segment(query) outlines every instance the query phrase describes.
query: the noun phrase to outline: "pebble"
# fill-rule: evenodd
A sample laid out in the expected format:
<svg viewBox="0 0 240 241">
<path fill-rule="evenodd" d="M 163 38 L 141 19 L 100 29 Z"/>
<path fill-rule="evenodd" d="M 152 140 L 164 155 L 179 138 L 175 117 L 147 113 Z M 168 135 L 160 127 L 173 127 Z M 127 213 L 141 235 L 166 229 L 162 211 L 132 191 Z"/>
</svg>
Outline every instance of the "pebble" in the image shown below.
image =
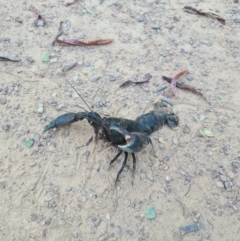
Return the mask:
<svg viewBox="0 0 240 241">
<path fill-rule="evenodd" d="M 186 175 L 185 177 L 185 181 L 186 179 L 189 183 L 191 180 L 191 176 L 190 175 Z"/>
<path fill-rule="evenodd" d="M 71 69 L 78 64 L 77 63 L 75 60 L 74 62 L 70 62 L 70 63 L 62 67 L 61 71 L 62 69 L 62 73 L 63 72 L 69 71 Z"/>
<path fill-rule="evenodd" d="M 218 188 L 222 188 L 223 190 L 224 186 L 222 182 L 217 182 L 216 184 Z"/>
<path fill-rule="evenodd" d="M 195 223 L 190 225 L 189 225 L 181 227 L 180 226 L 180 231 L 182 235 L 183 235 L 190 232 L 197 231 L 199 228 L 199 224 Z"/>
<path fill-rule="evenodd" d="M 76 1 L 74 0 L 65 0 L 64 3 L 65 6 L 68 6 L 74 3 Z"/>
<path fill-rule="evenodd" d="M 227 176 L 223 175 L 220 175 L 220 179 L 222 182 L 226 182 L 227 180 Z"/>
<path fill-rule="evenodd" d="M 236 23 L 240 23 L 240 16 L 239 16 L 235 18 L 234 21 Z"/>
<path fill-rule="evenodd" d="M 145 19 L 144 15 L 139 15 L 137 18 L 139 22 L 143 22 Z"/>
<path fill-rule="evenodd" d="M 59 60 L 56 58 L 51 58 L 50 61 L 50 63 L 55 63 Z"/>
<path fill-rule="evenodd" d="M 26 60 L 30 63 L 34 63 L 34 59 L 31 57 L 26 57 Z"/>
<path fill-rule="evenodd" d="M 138 38 L 142 41 L 145 41 L 147 37 L 145 36 L 147 35 L 142 35 Z"/>
<path fill-rule="evenodd" d="M 109 237 L 109 235 L 108 234 L 104 234 L 100 236 L 98 240 L 100 241 L 104 241 L 108 239 Z"/>
<path fill-rule="evenodd" d="M 5 125 L 2 125 L 2 130 L 7 131 L 10 129 L 11 125 L 7 124 L 3 124 Z"/>
<path fill-rule="evenodd" d="M 187 73 L 186 78 L 188 81 L 192 81 L 194 79 L 192 75 L 188 74 Z"/>
<path fill-rule="evenodd" d="M 214 179 L 218 177 L 219 175 L 218 171 L 216 170 L 214 170 L 211 175 L 212 179 Z"/>
<path fill-rule="evenodd" d="M 5 98 L 0 98 L 0 104 L 5 105 L 7 103 L 7 99 Z"/>
<path fill-rule="evenodd" d="M 94 74 L 91 78 L 91 81 L 95 82 L 100 79 L 101 79 L 101 76 L 95 75 Z"/>
<path fill-rule="evenodd" d="M 116 81 L 116 77 L 112 75 L 109 76 L 109 81 Z"/>
<path fill-rule="evenodd" d="M 107 214 L 106 217 L 106 219 L 110 220 L 111 219 L 109 214 Z"/>
<path fill-rule="evenodd" d="M 174 26 L 172 25 L 174 24 L 169 23 L 167 25 L 166 23 L 166 28 L 170 30 L 171 28 L 172 30 Z"/>
<path fill-rule="evenodd" d="M 202 73 L 201 71 L 202 76 L 208 76 L 208 73 L 203 71 Z"/>
<path fill-rule="evenodd" d="M 166 183 L 170 183 L 171 181 L 171 180 L 170 176 L 166 176 L 165 181 L 166 179 Z"/>
<path fill-rule="evenodd" d="M 84 156 L 88 157 L 90 155 L 90 151 L 88 150 L 87 150 L 83 153 L 83 157 Z"/>
<path fill-rule="evenodd" d="M 36 166 L 38 164 L 36 162 L 32 162 L 31 164 L 30 162 L 30 167 Z"/>
<path fill-rule="evenodd" d="M 63 103 L 59 105 L 58 104 L 57 110 L 60 110 L 65 108 L 66 107 L 64 103 Z"/>
<path fill-rule="evenodd" d="M 114 229 L 117 234 L 120 235 L 122 234 L 122 230 L 120 226 L 115 226 Z"/>
<path fill-rule="evenodd" d="M 33 191 L 36 185 L 37 184 L 33 183 L 29 186 L 29 190 L 32 191 Z"/>
<path fill-rule="evenodd" d="M 237 162 L 232 162 L 232 166 L 237 169 L 239 168 L 239 163 Z"/>
<path fill-rule="evenodd" d="M 44 112 L 44 108 L 43 103 L 40 103 L 38 108 L 37 113 L 43 114 L 42 113 Z"/>
</svg>

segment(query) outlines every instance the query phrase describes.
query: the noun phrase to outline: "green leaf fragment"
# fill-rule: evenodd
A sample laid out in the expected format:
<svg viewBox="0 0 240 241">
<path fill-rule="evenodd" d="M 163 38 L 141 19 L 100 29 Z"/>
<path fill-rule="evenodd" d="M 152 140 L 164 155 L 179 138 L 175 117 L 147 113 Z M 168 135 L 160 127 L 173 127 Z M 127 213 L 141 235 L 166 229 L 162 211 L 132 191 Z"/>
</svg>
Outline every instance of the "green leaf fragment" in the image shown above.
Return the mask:
<svg viewBox="0 0 240 241">
<path fill-rule="evenodd" d="M 203 137 L 207 136 L 208 137 L 213 137 L 214 136 L 212 132 L 209 130 L 199 130 L 200 135 Z"/>
<path fill-rule="evenodd" d="M 45 55 L 42 60 L 42 62 L 49 62 L 50 60 L 50 56 L 49 55 Z"/>
<path fill-rule="evenodd" d="M 91 65 L 93 66 L 90 66 L 90 70 L 93 71 L 95 70 L 95 66 Z"/>
<path fill-rule="evenodd" d="M 156 217 L 155 210 L 153 207 L 149 207 L 146 211 L 145 214 L 148 219 L 154 219 Z"/>
<path fill-rule="evenodd" d="M 205 132 L 203 130 L 199 130 L 200 135 L 203 137 L 205 136 Z"/>
<path fill-rule="evenodd" d="M 32 139 L 28 139 L 30 140 L 25 141 L 25 145 L 29 148 L 34 144 L 34 140 Z"/>
<path fill-rule="evenodd" d="M 206 135 L 206 136 L 211 137 L 213 136 L 213 133 L 209 130 L 204 130 L 204 131 Z"/>
</svg>

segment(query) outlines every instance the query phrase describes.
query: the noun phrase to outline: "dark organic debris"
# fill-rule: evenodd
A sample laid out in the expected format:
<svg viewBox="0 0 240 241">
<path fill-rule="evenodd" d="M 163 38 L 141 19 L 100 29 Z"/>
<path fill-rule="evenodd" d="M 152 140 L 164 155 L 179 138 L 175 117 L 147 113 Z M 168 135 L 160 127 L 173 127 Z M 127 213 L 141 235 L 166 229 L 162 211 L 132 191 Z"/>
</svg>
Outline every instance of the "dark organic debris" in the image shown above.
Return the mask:
<svg viewBox="0 0 240 241">
<path fill-rule="evenodd" d="M 30 11 L 34 12 L 37 16 L 37 18 L 34 22 L 34 26 L 39 27 L 41 26 L 42 28 L 46 23 L 46 21 L 42 15 L 40 15 L 38 11 L 35 7 L 31 5 L 29 8 Z"/>
<path fill-rule="evenodd" d="M 145 73 L 144 80 L 142 81 L 133 81 L 129 80 L 124 82 L 124 83 L 119 86 L 119 88 L 126 87 L 132 84 L 141 84 L 149 82 L 149 81 L 152 77 L 152 75 L 148 73 L 146 75 Z"/>
<path fill-rule="evenodd" d="M 198 95 L 202 96 L 202 92 L 201 94 L 200 89 L 196 89 L 196 88 L 190 85 L 186 84 L 183 82 L 176 82 L 176 87 L 180 88 L 181 89 L 185 89 L 190 91 Z M 167 81 L 168 83 L 172 83 L 172 78 L 164 76 L 162 76 L 163 80 Z M 176 74 L 175 78 L 177 76 Z M 174 94 L 176 94 L 175 92 Z"/>
<path fill-rule="evenodd" d="M 63 32 L 63 23 L 61 20 L 60 24 L 59 31 L 53 42 L 53 46 L 56 43 L 66 46 L 85 46 L 98 45 L 102 45 L 111 43 L 114 40 L 112 39 L 100 39 L 89 41 L 86 42 L 74 39 L 62 40 L 59 39 Z"/>
<path fill-rule="evenodd" d="M 222 18 L 218 15 L 210 12 L 202 12 L 190 6 L 185 6 L 184 9 L 187 12 L 193 14 L 195 14 L 208 17 L 218 20 L 219 22 L 225 25 L 226 21 L 226 20 Z"/>
<path fill-rule="evenodd" d="M 22 60 L 20 58 L 16 56 L 12 56 L 0 55 L 0 61 L 9 61 L 18 62 Z"/>
</svg>

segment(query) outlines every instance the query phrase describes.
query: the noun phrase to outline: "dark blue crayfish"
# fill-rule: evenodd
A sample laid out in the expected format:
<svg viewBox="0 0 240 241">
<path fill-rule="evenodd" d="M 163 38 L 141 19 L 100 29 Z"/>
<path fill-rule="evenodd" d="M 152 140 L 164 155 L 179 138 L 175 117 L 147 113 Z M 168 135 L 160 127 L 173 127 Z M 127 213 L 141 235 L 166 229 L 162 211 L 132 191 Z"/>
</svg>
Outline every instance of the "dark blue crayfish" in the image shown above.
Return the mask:
<svg viewBox="0 0 240 241">
<path fill-rule="evenodd" d="M 49 131 L 51 129 L 86 119 L 93 128 L 96 136 L 100 136 L 105 140 L 109 142 L 114 146 L 118 148 L 119 150 L 118 154 L 110 161 L 110 165 L 119 158 L 122 152 L 124 152 L 125 157 L 121 168 L 118 173 L 115 181 L 115 185 L 117 184 L 119 177 L 125 166 L 127 162 L 128 153 L 131 153 L 133 160 L 133 174 L 136 167 L 136 160 L 135 153 L 139 152 L 145 148 L 149 143 L 152 144 L 151 140 L 149 136 L 152 133 L 157 130 L 165 124 L 167 124 L 172 128 L 177 126 L 179 122 L 178 118 L 166 105 L 161 102 L 157 102 L 154 106 L 154 110 L 148 113 L 142 115 L 133 120 L 115 117 L 102 117 L 96 112 L 91 111 L 87 112 L 69 113 L 61 115 L 51 122 L 44 128 L 43 132 Z"/>
</svg>

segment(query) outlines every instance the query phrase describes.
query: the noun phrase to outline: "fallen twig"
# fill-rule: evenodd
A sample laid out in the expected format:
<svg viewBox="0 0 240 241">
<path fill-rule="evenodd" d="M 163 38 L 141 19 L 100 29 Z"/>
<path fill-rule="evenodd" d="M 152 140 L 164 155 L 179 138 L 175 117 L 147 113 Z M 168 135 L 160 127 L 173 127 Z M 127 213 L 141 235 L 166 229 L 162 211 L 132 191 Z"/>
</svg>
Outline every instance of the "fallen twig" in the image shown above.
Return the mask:
<svg viewBox="0 0 240 241">
<path fill-rule="evenodd" d="M 197 89 L 194 87 L 184 83 L 185 82 L 176 82 L 176 87 L 177 87 L 181 89 L 185 89 L 191 91 L 191 92 L 196 94 L 202 96 L 202 94 L 200 90 L 201 89 Z M 164 76 L 162 76 L 163 80 L 168 81 L 166 82 L 171 83 L 172 79 L 172 78 Z"/>
<path fill-rule="evenodd" d="M 80 3 L 81 5 L 95 17 L 97 15 L 94 13 L 87 7 L 81 2 Z"/>
<path fill-rule="evenodd" d="M 148 81 L 152 78 L 152 74 L 151 76 L 149 73 L 144 76 L 144 80 L 142 81 L 133 81 L 129 80 L 124 82 L 124 83 L 119 86 L 119 88 L 126 87 L 132 84 L 142 84 L 148 82 L 150 82 Z"/>
<path fill-rule="evenodd" d="M 99 45 L 103 45 L 111 43 L 114 40 L 112 39 L 100 39 L 89 41 L 86 42 L 74 39 L 62 40 L 59 39 L 63 32 L 63 23 L 61 20 L 60 24 L 59 31 L 53 42 L 53 46 L 56 43 L 66 46 L 82 46 Z"/>
<path fill-rule="evenodd" d="M 210 12 L 202 12 L 190 6 L 185 6 L 184 9 L 187 12 L 192 14 L 196 14 L 212 18 L 217 20 L 221 23 L 225 25 L 226 21 L 226 20 L 222 18 L 218 15 Z"/>
<path fill-rule="evenodd" d="M 184 196 L 187 196 L 189 192 L 191 187 L 191 183 L 189 183 L 188 189 Z"/>
</svg>

